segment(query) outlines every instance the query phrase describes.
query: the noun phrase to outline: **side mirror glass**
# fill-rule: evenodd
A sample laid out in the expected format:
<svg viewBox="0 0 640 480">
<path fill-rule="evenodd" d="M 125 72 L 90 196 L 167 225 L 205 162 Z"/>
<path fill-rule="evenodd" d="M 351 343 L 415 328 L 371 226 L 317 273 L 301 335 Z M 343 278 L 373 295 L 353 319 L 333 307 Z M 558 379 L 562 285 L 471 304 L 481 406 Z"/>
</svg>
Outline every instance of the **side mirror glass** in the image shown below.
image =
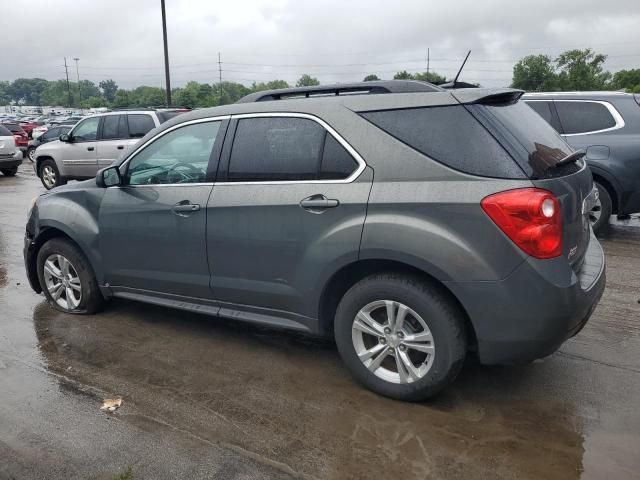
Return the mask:
<svg viewBox="0 0 640 480">
<path fill-rule="evenodd" d="M 71 139 L 69 135 L 67 134 L 63 134 L 59 136 L 59 140 L 62 142 L 71 142 Z"/>
<path fill-rule="evenodd" d="M 121 178 L 118 166 L 111 166 L 113 167 L 108 167 L 99 171 L 96 178 L 96 183 L 99 187 L 106 188 L 121 185 Z"/>
</svg>

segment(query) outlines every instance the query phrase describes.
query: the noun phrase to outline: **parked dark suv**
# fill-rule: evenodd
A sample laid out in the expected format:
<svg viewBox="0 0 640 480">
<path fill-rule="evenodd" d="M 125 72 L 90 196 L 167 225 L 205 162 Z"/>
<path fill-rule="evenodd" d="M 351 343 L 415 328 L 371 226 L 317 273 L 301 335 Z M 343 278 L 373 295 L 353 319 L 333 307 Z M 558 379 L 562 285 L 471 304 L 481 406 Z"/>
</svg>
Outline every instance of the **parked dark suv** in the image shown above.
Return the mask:
<svg viewBox="0 0 640 480">
<path fill-rule="evenodd" d="M 52 306 L 66 313 L 94 313 L 112 296 L 218 316 L 334 336 L 340 353 L 352 375 L 372 390 L 394 398 L 414 400 L 432 396 L 455 378 L 468 351 L 474 352 L 484 364 L 523 362 L 550 354 L 584 326 L 605 289 L 604 256 L 587 219 L 596 195 L 589 169 L 553 129 L 520 100 L 521 91 L 509 89 L 477 89 L 446 91 L 429 84 L 406 80 L 259 92 L 234 105 L 194 111 L 170 120 L 143 138 L 136 148 L 92 180 L 53 189 L 35 200 L 27 222 L 24 253 L 29 280 L 35 292 L 43 291 Z"/>
<path fill-rule="evenodd" d="M 599 200 L 591 214 L 594 230 L 598 232 L 608 225 L 611 214 L 626 215 L 631 213 L 640 212 L 640 95 L 609 91 L 607 92 L 571 92 L 526 94 L 523 99 L 558 131 L 573 148 L 586 150 L 586 160 L 593 174 L 599 193 Z"/>
</svg>

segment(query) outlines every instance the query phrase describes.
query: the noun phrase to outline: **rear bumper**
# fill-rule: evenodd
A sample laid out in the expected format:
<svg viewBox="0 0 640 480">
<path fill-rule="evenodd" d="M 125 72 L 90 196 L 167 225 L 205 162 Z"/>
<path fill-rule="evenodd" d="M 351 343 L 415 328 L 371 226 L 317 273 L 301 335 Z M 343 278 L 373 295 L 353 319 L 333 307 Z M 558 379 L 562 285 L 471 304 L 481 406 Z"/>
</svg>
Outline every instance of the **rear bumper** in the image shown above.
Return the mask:
<svg viewBox="0 0 640 480">
<path fill-rule="evenodd" d="M 528 259 L 505 279 L 497 282 L 462 282 L 452 283 L 448 285 L 464 306 L 474 327 L 478 343 L 478 354 L 482 364 L 503 364 L 522 363 L 546 356 L 557 350 L 564 341 L 578 333 L 586 324 L 597 305 L 604 291 L 606 281 L 604 255 L 600 244 L 592 233 L 584 264 L 578 274 L 573 272 L 564 258 L 549 260 Z"/>
<path fill-rule="evenodd" d="M 22 163 L 22 155 L 17 152 L 12 155 L 0 155 L 0 168 L 10 168 L 20 166 Z"/>
</svg>

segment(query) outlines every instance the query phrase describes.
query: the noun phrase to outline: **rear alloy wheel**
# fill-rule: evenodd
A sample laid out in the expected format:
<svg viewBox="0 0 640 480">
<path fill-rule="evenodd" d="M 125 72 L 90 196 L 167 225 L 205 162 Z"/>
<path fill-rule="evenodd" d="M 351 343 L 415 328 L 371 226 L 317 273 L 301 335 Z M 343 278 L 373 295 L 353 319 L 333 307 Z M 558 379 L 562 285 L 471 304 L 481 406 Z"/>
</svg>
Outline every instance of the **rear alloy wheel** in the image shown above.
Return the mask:
<svg viewBox="0 0 640 480">
<path fill-rule="evenodd" d="M 422 400 L 433 396 L 453 381 L 461 368 L 466 352 L 466 336 L 463 314 L 440 287 L 411 275 L 391 273 L 371 275 L 357 283 L 345 294 L 337 309 L 334 326 L 336 343 L 343 360 L 355 378 L 371 390 L 389 397 L 411 401 Z"/>
<path fill-rule="evenodd" d="M 608 226 L 610 217 L 612 213 L 612 200 L 606 188 L 595 181 L 595 186 L 598 191 L 598 198 L 595 205 L 589 213 L 589 219 L 592 225 L 592 227 L 595 233 L 601 233 Z"/>
<path fill-rule="evenodd" d="M 17 166 L 13 167 L 1 169 L 0 170 L 4 176 L 14 176 L 17 174 L 18 168 Z"/>
</svg>

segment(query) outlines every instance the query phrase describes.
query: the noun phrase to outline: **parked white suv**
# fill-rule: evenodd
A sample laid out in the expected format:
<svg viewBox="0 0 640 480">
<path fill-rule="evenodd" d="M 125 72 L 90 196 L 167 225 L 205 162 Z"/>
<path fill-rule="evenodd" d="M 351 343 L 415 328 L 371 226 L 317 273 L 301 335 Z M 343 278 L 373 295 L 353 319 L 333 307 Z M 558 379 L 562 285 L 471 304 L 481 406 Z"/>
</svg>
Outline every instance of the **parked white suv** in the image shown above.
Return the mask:
<svg viewBox="0 0 640 480">
<path fill-rule="evenodd" d="M 137 109 L 135 110 L 120 110 L 91 116 L 79 121 L 67 135 L 61 135 L 60 139 L 38 147 L 35 153 L 34 168 L 46 189 L 65 184 L 68 180 L 93 178 L 100 169 L 110 165 L 141 138 L 157 126 L 184 111 L 178 110 Z"/>
</svg>

